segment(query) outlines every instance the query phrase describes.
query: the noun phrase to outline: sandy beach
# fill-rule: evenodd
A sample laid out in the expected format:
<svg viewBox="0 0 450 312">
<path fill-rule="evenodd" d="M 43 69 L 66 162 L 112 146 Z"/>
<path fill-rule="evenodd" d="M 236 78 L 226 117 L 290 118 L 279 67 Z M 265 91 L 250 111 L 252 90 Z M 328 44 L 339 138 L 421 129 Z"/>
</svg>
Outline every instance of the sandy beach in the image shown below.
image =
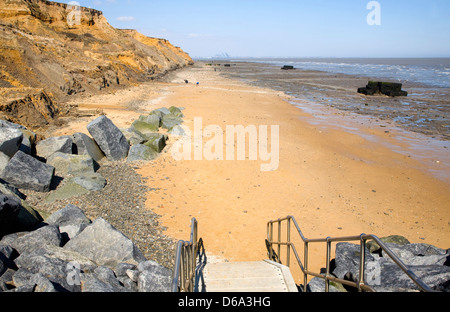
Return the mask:
<svg viewBox="0 0 450 312">
<path fill-rule="evenodd" d="M 430 151 L 418 158 L 406 141 L 398 141 L 400 130 L 390 125 L 382 127 L 348 118 L 340 111 L 327 108 L 327 118 L 317 118 L 290 103 L 290 97 L 281 92 L 249 85 L 223 77 L 212 68 L 199 64 L 170 74 L 164 82 L 154 82 L 120 91 L 114 94 L 79 98 L 74 101 L 81 111 L 92 112 L 75 119 L 69 119 L 67 125 L 52 132 L 54 136 L 86 131 L 86 125 L 102 111 L 119 127 L 127 128 L 139 115 L 160 107 L 183 107 L 185 125 L 194 130 L 194 118 L 202 117 L 203 126 L 216 125 L 223 130 L 229 125 L 279 126 L 279 165 L 276 171 L 261 172 L 262 160 L 176 160 L 172 157 L 171 148 L 178 138 L 172 136 L 169 144 L 158 160 L 141 165 L 137 172 L 146 178 L 149 186 L 157 190 L 148 194 L 147 207 L 161 216 L 161 222 L 167 229 L 166 234 L 175 239 L 189 240 L 190 222 L 194 216 L 199 222 L 199 236 L 203 238 L 207 253 L 220 259 L 231 261 L 249 261 L 265 259 L 267 254 L 265 244 L 267 221 L 293 215 L 307 238 L 355 235 L 366 233 L 381 237 L 396 234 L 404 236 L 412 242 L 427 243 L 443 248 L 450 248 L 450 186 L 448 166 L 449 156 L 448 150 Z M 325 266 L 322 246 L 313 248 L 310 253 L 310 267 L 316 271 Z M 353 131 L 334 125 L 343 124 Z M 441 172 L 441 179 L 431 173 Z"/>
</svg>

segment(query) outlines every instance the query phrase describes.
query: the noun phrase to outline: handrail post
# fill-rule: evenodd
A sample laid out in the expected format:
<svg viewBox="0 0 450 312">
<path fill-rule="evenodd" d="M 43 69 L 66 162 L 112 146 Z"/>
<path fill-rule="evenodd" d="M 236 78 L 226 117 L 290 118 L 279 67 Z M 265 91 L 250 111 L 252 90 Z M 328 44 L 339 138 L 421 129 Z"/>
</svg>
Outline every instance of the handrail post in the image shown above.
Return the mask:
<svg viewBox="0 0 450 312">
<path fill-rule="evenodd" d="M 366 242 L 363 236 L 366 234 L 361 234 L 360 245 L 360 272 L 358 284 L 358 291 L 360 292 L 362 291 L 361 286 L 364 285 L 365 265 L 365 248 Z"/>
<path fill-rule="evenodd" d="M 273 260 L 273 254 L 272 243 L 271 243 L 273 240 L 273 223 L 269 223 L 268 226 L 268 239 L 270 247 L 269 250 L 269 259 Z"/>
<path fill-rule="evenodd" d="M 304 292 L 307 292 L 307 284 L 308 276 L 306 272 L 308 272 L 308 242 L 305 241 L 304 244 L 304 266 L 305 270 L 304 275 Z"/>
<path fill-rule="evenodd" d="M 329 236 L 327 239 L 326 245 L 327 243 L 326 254 L 326 266 L 325 285 L 325 292 L 329 292 L 329 279 L 328 279 L 330 275 L 330 269 L 331 251 L 331 241 Z"/>
<path fill-rule="evenodd" d="M 278 259 L 281 264 L 281 222 L 283 221 L 279 220 L 278 221 L 278 250 L 277 248 L 278 254 L 277 252 L 278 256 Z"/>
<path fill-rule="evenodd" d="M 286 263 L 287 267 L 290 267 L 290 249 L 291 245 L 290 230 L 290 225 L 291 219 L 290 217 L 287 221 L 287 258 Z"/>
</svg>

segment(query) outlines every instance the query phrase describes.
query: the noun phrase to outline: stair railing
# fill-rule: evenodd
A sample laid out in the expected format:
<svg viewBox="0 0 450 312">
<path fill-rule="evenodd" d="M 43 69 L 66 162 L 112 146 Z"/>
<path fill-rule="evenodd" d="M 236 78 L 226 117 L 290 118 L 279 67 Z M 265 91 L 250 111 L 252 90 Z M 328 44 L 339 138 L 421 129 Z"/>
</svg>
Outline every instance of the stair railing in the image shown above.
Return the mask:
<svg viewBox="0 0 450 312">
<path fill-rule="evenodd" d="M 196 288 L 196 279 L 197 257 L 199 255 L 199 251 L 203 249 L 203 253 L 204 255 L 203 239 L 198 240 L 198 222 L 194 217 L 191 222 L 191 226 L 190 241 L 184 241 L 180 240 L 177 245 L 177 247 L 172 285 L 172 292 L 194 292 Z"/>
<path fill-rule="evenodd" d="M 281 254 L 281 246 L 286 246 L 286 265 L 290 267 L 290 253 L 292 249 L 298 264 L 304 276 L 304 282 L 303 286 L 306 293 L 307 289 L 307 285 L 308 275 L 318 277 L 325 280 L 325 291 L 329 292 L 329 283 L 334 282 L 339 283 L 356 288 L 360 291 L 369 291 L 374 292 L 375 290 L 365 283 L 365 263 L 366 241 L 371 240 L 375 241 L 381 248 L 407 275 L 423 292 L 433 292 L 433 290 L 416 276 L 414 272 L 409 269 L 377 236 L 362 234 L 358 236 L 337 237 L 335 238 L 330 237 L 317 239 L 309 239 L 305 238 L 293 215 L 288 217 L 268 222 L 267 227 L 267 239 L 266 243 L 268 247 L 268 254 L 269 258 L 281 263 L 280 252 Z M 332 275 L 330 271 L 331 247 L 331 242 L 348 242 L 351 241 L 360 241 L 360 246 L 359 281 L 355 282 L 338 278 Z M 326 243 L 326 270 L 325 274 L 310 271 L 308 268 L 308 251 L 310 245 L 317 243 Z M 303 243 L 304 259 L 303 264 L 294 245 L 291 240 L 291 222 L 293 223 Z M 286 221 L 286 240 L 282 242 L 282 224 Z M 273 228 L 276 223 L 278 226 L 278 235 L 275 240 L 273 234 Z M 273 248 L 274 244 L 277 248 L 277 255 Z"/>
</svg>

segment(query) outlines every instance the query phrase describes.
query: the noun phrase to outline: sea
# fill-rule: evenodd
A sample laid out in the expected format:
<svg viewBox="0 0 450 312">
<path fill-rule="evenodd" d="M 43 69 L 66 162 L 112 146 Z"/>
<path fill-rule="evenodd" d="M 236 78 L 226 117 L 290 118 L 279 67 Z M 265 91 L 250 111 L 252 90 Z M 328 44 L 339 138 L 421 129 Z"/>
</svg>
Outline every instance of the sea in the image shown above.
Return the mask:
<svg viewBox="0 0 450 312">
<path fill-rule="evenodd" d="M 258 62 L 272 65 L 275 67 L 280 67 L 286 65 L 291 65 L 298 69 L 319 71 L 357 76 L 372 77 L 377 77 L 387 79 L 391 81 L 404 83 L 409 82 L 413 82 L 436 87 L 450 88 L 450 58 L 259 58 L 255 59 L 240 59 L 240 61 Z"/>
<path fill-rule="evenodd" d="M 402 146 L 389 146 L 393 149 L 425 162 L 429 162 L 434 174 L 450 182 L 450 58 L 230 58 L 228 59 L 202 60 L 216 64 L 222 75 L 254 85 L 281 91 L 292 97 L 291 103 L 314 116 L 310 121 L 329 126 L 332 119 L 336 122 L 334 126 L 358 132 L 355 121 L 362 124 L 368 121 L 374 122 L 389 135 L 390 129 L 396 129 L 403 133 L 399 140 L 408 144 L 412 148 L 405 152 Z M 357 94 L 357 88 L 365 86 L 371 80 L 403 83 L 403 88 L 409 95 L 404 97 L 368 96 Z M 336 112 L 343 112 L 341 119 L 330 118 L 332 113 L 336 117 Z M 295 70 L 280 70 L 285 65 L 294 66 Z"/>
</svg>

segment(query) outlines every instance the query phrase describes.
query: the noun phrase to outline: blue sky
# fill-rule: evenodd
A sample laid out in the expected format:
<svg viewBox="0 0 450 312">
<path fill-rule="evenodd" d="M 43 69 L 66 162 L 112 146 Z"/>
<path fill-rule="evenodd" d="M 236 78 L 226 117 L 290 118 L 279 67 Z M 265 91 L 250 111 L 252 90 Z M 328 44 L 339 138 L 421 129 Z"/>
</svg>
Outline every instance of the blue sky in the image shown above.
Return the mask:
<svg viewBox="0 0 450 312">
<path fill-rule="evenodd" d="M 208 0 L 77 0 L 81 5 L 101 10 L 111 25 L 117 28 L 133 28 L 148 36 L 164 38 L 179 46 L 193 57 L 208 57 L 226 53 L 234 57 L 427 57 L 450 57 L 450 0 L 377 0 L 381 8 L 381 25 L 368 25 L 366 16 L 373 11 L 366 8 L 370 0 L 230 0 L 224 1 Z"/>
</svg>

